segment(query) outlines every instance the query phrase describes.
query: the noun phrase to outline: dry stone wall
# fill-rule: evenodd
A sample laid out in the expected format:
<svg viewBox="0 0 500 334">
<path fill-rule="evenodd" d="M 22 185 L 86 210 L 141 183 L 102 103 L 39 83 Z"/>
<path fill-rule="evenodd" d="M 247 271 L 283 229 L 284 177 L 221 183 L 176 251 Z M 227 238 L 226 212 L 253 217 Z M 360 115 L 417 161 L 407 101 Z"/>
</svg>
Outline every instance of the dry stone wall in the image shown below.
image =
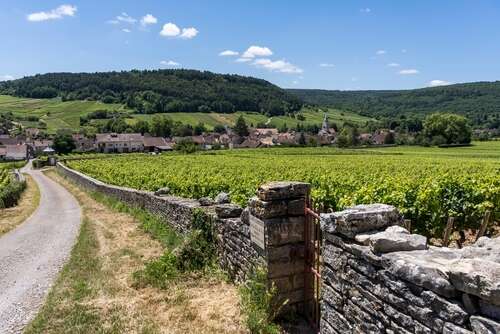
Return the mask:
<svg viewBox="0 0 500 334">
<path fill-rule="evenodd" d="M 321 228 L 323 237 L 320 333 L 391 333 L 500 334 L 500 239 L 481 238 L 474 246 L 457 249 L 429 247 L 425 237 L 411 234 L 403 228 L 403 218 L 394 207 L 381 204 L 357 206 L 344 211 L 321 215 Z M 212 225 L 215 233 L 220 264 L 235 281 L 243 281 L 257 264 L 267 269 L 269 282 L 277 287 L 279 299 L 289 301 L 283 311 L 305 311 L 310 298 L 311 287 L 305 287 L 305 202 L 310 190 L 309 184 L 297 182 L 272 182 L 261 186 L 245 208 L 229 203 L 217 204 L 211 199 L 192 200 L 171 196 L 158 196 L 153 193 L 108 185 L 58 163 L 57 170 L 84 187 L 116 198 L 130 205 L 141 207 L 158 216 L 182 234 L 191 231 L 194 216 L 201 212 Z"/>
<path fill-rule="evenodd" d="M 387 205 L 362 205 L 340 212 L 322 215 L 323 247 L 324 266 L 322 272 L 321 333 L 434 333 L 485 334 L 500 333 L 500 240 L 483 237 L 473 246 L 457 249 L 428 247 L 425 237 L 411 234 L 402 227 L 403 220 L 395 208 Z"/>
<path fill-rule="evenodd" d="M 251 199 L 246 209 L 230 203 L 218 204 L 209 199 L 194 200 L 170 196 L 158 196 L 150 192 L 109 185 L 58 163 L 57 170 L 62 174 L 87 189 L 113 197 L 130 205 L 142 208 L 162 218 L 168 224 L 181 233 L 188 233 L 192 228 L 195 213 L 203 213 L 207 221 L 211 223 L 216 236 L 219 262 L 235 281 L 244 281 L 256 265 L 267 268 L 269 279 L 277 286 L 280 298 L 288 300 L 290 305 L 297 306 L 301 304 L 304 298 L 302 293 L 304 264 L 303 253 L 304 205 L 306 196 L 309 192 L 309 184 L 294 182 L 275 182 L 264 185 L 258 189 L 256 197 Z"/>
</svg>

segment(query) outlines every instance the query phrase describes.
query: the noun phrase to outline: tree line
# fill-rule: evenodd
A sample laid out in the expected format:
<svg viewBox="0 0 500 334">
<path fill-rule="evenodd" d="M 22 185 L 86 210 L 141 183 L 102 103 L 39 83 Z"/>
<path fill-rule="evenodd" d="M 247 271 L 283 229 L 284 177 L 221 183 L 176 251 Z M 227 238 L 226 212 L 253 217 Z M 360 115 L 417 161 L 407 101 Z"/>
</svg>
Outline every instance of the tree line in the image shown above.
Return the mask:
<svg viewBox="0 0 500 334">
<path fill-rule="evenodd" d="M 409 90 L 379 91 L 335 91 L 323 90 L 291 89 L 287 90 L 307 103 L 314 105 L 324 105 L 347 111 L 351 111 L 362 115 L 379 119 L 387 118 L 396 122 L 411 118 L 417 118 L 421 120 L 430 114 L 438 112 L 455 113 L 467 117 L 473 126 L 480 128 L 500 129 L 500 81 L 494 82 L 481 82 L 460 84 L 438 87 Z"/>
<path fill-rule="evenodd" d="M 138 113 L 150 114 L 168 112 L 210 112 L 231 113 L 237 111 L 252 111 L 266 114 L 270 116 L 294 113 L 302 107 L 301 99 L 264 80 L 237 75 L 223 75 L 206 71 L 186 70 L 179 70 L 137 70 L 117 72 L 87 73 L 55 73 L 41 74 L 20 79 L 0 83 L 0 94 L 6 94 L 20 97 L 39 98 L 49 98 L 60 97 L 63 101 L 72 100 L 90 100 L 101 101 L 105 103 L 117 103 L 124 104 Z"/>
</svg>

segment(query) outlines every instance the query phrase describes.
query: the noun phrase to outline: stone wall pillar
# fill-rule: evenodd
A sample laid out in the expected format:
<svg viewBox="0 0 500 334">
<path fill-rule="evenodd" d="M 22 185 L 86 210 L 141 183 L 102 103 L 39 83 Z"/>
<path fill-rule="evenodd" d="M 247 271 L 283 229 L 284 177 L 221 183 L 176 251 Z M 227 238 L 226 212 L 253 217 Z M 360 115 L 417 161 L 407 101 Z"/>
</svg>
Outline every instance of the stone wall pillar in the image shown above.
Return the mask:
<svg viewBox="0 0 500 334">
<path fill-rule="evenodd" d="M 310 184 L 298 182 L 270 182 L 259 187 L 256 197 L 251 198 L 242 218 L 249 221 L 251 243 L 263 258 L 268 272 L 269 283 L 274 284 L 277 289 L 278 300 L 287 302 L 282 312 L 293 311 L 301 312 L 305 299 L 304 286 L 304 280 L 305 262 L 304 255 L 305 207 L 306 199 L 310 191 Z"/>
</svg>

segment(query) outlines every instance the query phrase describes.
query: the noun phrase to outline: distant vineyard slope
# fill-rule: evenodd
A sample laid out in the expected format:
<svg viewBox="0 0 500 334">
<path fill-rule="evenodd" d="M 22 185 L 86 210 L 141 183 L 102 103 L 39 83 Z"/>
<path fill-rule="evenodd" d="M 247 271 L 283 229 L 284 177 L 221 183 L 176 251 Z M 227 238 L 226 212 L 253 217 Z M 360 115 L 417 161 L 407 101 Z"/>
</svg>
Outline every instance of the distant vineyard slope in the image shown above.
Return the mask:
<svg viewBox="0 0 500 334">
<path fill-rule="evenodd" d="M 378 118 L 385 117 L 390 118 L 415 116 L 420 118 L 435 112 L 450 112 L 464 115 L 477 127 L 500 128 L 500 81 L 494 82 L 482 82 L 458 84 L 439 87 L 434 87 L 410 90 L 376 91 L 341 91 L 298 89 L 289 89 L 288 91 L 309 104 L 329 106 L 334 108 L 358 113 L 365 116 Z"/>
<path fill-rule="evenodd" d="M 92 73 L 49 73 L 25 77 L 21 79 L 0 83 L 0 94 L 4 94 L 27 98 L 48 98 L 61 97 L 63 101 L 68 100 L 92 100 L 107 103 L 117 103 L 124 104 L 129 108 L 141 113 L 180 112 L 211 112 L 231 113 L 237 110 L 264 113 L 270 116 L 287 114 L 300 110 L 302 103 L 296 96 L 264 80 L 236 75 L 227 75 L 191 70 L 133 70 L 131 71 Z"/>
</svg>

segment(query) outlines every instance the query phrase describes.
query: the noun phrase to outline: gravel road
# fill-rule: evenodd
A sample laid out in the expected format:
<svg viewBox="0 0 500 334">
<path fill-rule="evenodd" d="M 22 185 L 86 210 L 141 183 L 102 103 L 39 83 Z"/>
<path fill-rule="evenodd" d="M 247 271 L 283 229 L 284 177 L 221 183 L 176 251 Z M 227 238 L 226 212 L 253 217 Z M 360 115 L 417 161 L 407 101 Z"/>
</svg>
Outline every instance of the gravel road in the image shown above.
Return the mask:
<svg viewBox="0 0 500 334">
<path fill-rule="evenodd" d="M 0 237 L 0 334 L 21 333 L 28 322 L 33 319 L 42 305 L 47 294 L 59 271 L 67 259 L 78 234 L 81 218 L 81 210 L 77 201 L 67 190 L 38 171 L 32 170 L 28 166 L 26 170 L 38 184 L 41 196 L 39 206 L 30 218 L 13 230 Z"/>
</svg>

